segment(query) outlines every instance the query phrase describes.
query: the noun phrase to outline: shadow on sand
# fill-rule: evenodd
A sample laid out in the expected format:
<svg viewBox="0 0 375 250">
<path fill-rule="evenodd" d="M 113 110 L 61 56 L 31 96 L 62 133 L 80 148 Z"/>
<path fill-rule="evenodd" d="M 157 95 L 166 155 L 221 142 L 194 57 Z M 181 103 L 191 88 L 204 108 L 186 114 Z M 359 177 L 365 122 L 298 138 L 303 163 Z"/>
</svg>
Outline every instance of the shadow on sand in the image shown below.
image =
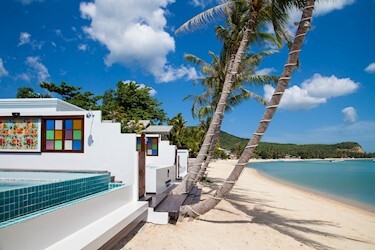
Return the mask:
<svg viewBox="0 0 375 250">
<path fill-rule="evenodd" d="M 297 219 L 292 219 L 285 216 L 281 215 L 274 211 L 265 209 L 269 208 L 273 210 L 281 209 L 279 210 L 293 211 L 288 209 L 277 207 L 270 205 L 271 200 L 255 198 L 250 198 L 248 192 L 238 187 L 234 187 L 234 190 L 227 196 L 226 200 L 230 203 L 237 209 L 249 216 L 249 220 L 217 221 L 201 219 L 199 220 L 215 223 L 252 223 L 269 227 L 284 235 L 288 236 L 301 243 L 319 250 L 329 250 L 333 248 L 311 238 L 309 235 L 313 235 L 348 240 L 365 243 L 372 243 L 348 237 L 326 232 L 322 230 L 315 229 L 316 226 L 331 227 L 338 227 L 338 226 L 328 221 L 319 220 Z M 212 195 L 217 189 L 221 185 L 222 179 L 216 179 L 212 178 L 213 183 L 206 185 L 210 190 L 204 193 Z M 249 208 L 247 204 L 253 204 L 253 208 Z M 225 212 L 232 212 L 221 209 Z"/>
</svg>

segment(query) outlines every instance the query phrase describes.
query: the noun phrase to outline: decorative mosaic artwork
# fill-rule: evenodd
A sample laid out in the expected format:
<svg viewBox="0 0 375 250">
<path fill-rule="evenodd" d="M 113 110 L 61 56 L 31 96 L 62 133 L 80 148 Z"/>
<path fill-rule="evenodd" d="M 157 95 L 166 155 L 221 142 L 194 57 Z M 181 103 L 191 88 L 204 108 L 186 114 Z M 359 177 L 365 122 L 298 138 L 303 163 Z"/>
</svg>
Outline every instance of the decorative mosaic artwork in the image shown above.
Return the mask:
<svg viewBox="0 0 375 250">
<path fill-rule="evenodd" d="M 45 122 L 45 151 L 81 151 L 83 148 L 82 142 L 83 128 L 83 123 L 82 119 L 46 119 Z"/>
<path fill-rule="evenodd" d="M 27 151 L 30 152 L 40 152 L 40 138 L 41 118 L 16 118 L 18 119 L 10 118 L 0 118 L 0 152 L 23 152 Z"/>
<path fill-rule="evenodd" d="M 158 156 L 158 138 L 156 137 L 146 137 L 146 152 L 147 156 Z M 136 142 L 136 149 L 137 151 L 141 150 L 141 138 L 139 137 L 137 137 Z"/>
<path fill-rule="evenodd" d="M 154 138 L 151 137 L 147 138 L 147 155 L 152 156 L 157 156 L 158 154 L 158 138 Z"/>
</svg>

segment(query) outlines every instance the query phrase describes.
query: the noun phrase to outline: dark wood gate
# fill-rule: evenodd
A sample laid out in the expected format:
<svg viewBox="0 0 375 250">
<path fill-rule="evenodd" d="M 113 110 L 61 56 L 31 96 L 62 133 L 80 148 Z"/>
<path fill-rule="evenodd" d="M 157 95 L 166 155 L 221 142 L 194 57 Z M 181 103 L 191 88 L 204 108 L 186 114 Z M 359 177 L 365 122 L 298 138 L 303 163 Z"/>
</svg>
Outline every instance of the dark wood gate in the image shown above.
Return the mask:
<svg viewBox="0 0 375 250">
<path fill-rule="evenodd" d="M 142 198 L 145 194 L 145 174 L 146 154 L 146 149 L 145 138 L 145 134 L 141 134 L 141 147 L 139 151 L 138 152 L 138 188 L 139 198 Z"/>
</svg>

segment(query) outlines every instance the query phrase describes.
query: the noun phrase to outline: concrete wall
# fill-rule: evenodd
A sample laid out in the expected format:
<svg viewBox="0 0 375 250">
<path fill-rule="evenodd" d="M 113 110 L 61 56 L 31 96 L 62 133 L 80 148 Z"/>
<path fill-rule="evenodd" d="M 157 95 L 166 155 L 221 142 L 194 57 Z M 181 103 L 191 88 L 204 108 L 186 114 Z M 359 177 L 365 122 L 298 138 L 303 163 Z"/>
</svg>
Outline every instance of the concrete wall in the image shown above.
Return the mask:
<svg viewBox="0 0 375 250">
<path fill-rule="evenodd" d="M 170 187 L 175 180 L 175 166 L 171 165 L 173 166 L 157 167 L 146 166 L 146 193 L 161 193 L 163 192 Z"/>
<path fill-rule="evenodd" d="M 63 207 L 36 217 L 28 219 L 1 229 L 0 230 L 0 249 L 44 249 L 95 222 L 119 208 L 131 202 L 132 198 L 132 186 L 125 186 L 87 199 L 68 206 Z"/>
<path fill-rule="evenodd" d="M 87 111 L 51 111 L 51 109 L 36 109 L 22 109 L 21 116 L 59 116 L 84 115 L 84 153 L 53 153 L 49 152 L 35 153 L 0 153 L 0 168 L 31 169 L 85 170 L 102 170 L 109 171 L 120 181 L 126 184 L 132 184 L 136 183 L 135 178 L 138 166 L 136 147 L 136 134 L 121 134 L 121 128 L 120 123 L 101 123 L 101 111 L 93 111 L 91 117 L 86 117 Z M 12 109 L 6 110 L 4 109 L 0 111 L 0 116 L 11 116 Z"/>
<path fill-rule="evenodd" d="M 171 166 L 175 165 L 176 146 L 174 145 L 170 145 L 170 141 L 161 141 L 159 138 L 159 152 L 158 156 L 146 156 L 146 166 Z"/>
<path fill-rule="evenodd" d="M 178 161 L 177 163 L 179 170 L 179 176 L 177 177 L 183 177 L 187 174 L 188 168 L 188 162 L 189 150 L 187 149 L 178 149 L 177 152 Z"/>
</svg>

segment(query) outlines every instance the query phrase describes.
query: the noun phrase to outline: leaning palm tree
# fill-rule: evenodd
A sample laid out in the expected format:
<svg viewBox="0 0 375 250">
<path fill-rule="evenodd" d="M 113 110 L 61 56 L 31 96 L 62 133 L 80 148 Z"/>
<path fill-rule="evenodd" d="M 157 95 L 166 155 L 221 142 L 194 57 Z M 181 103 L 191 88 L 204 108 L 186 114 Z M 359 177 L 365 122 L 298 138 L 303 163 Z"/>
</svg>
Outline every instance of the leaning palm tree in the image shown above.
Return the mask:
<svg viewBox="0 0 375 250">
<path fill-rule="evenodd" d="M 226 61 L 224 56 L 219 57 L 212 52 L 209 52 L 213 59 L 212 63 L 210 64 L 195 56 L 191 55 L 184 56 L 188 61 L 196 63 L 196 65 L 200 67 L 202 73 L 207 75 L 197 80 L 203 85 L 205 91 L 199 95 L 188 95 L 184 100 L 189 99 L 193 99 L 192 113 L 194 117 L 210 119 L 212 118 L 222 92 L 222 83 L 226 73 Z M 234 107 L 251 98 L 262 104 L 266 104 L 265 100 L 260 96 L 255 93 L 248 90 L 244 87 L 245 84 L 253 86 L 258 85 L 270 84 L 277 81 L 278 77 L 270 75 L 257 75 L 255 72 L 264 56 L 274 53 L 274 50 L 269 50 L 265 51 L 262 51 L 255 54 L 249 53 L 245 54 L 240 66 L 238 74 L 233 84 L 231 92 L 228 97 L 225 109 L 226 112 L 233 110 Z M 207 157 L 203 165 L 196 176 L 193 184 L 196 184 L 203 176 L 212 157 L 215 148 L 219 138 L 220 132 L 221 119 L 217 128 L 209 149 Z M 223 49 L 227 48 L 224 43 Z M 227 53 L 223 52 L 220 54 L 224 55 Z"/>
<path fill-rule="evenodd" d="M 205 200 L 191 206 L 184 206 L 180 208 L 180 213 L 186 216 L 195 217 L 205 213 L 215 207 L 220 201 L 226 197 L 235 184 L 248 161 L 251 157 L 262 137 L 269 125 L 277 109 L 283 94 L 290 81 L 291 76 L 297 63 L 304 39 L 310 26 L 315 0 L 306 0 L 301 19 L 300 20 L 288 58 L 283 70 L 282 75 L 279 80 L 276 88 L 256 131 L 251 139 L 248 143 L 245 149 L 233 170 L 222 186 L 218 189 L 214 195 Z"/>
<path fill-rule="evenodd" d="M 236 42 L 231 44 L 230 52 L 228 56 L 228 70 L 226 74 L 220 98 L 214 114 L 209 128 L 207 132 L 203 143 L 196 159 L 189 173 L 179 185 L 172 191 L 174 194 L 185 193 L 191 188 L 202 165 L 205 160 L 217 128 L 220 124 L 220 120 L 222 120 L 227 100 L 238 72 L 244 54 L 248 47 L 251 35 L 255 33 L 257 25 L 263 25 L 269 16 L 272 23 L 278 23 L 273 25 L 273 26 L 278 37 L 285 32 L 280 32 L 275 27 L 283 27 L 282 24 L 285 20 L 285 14 L 287 9 L 294 4 L 301 5 L 301 0 L 271 0 L 251 0 L 247 1 L 243 0 L 238 0 L 236 1 L 229 1 L 225 4 L 219 5 L 220 6 L 225 5 L 226 8 L 229 8 L 229 12 L 232 10 L 237 10 L 237 8 L 230 8 L 238 5 L 247 7 L 238 9 L 245 10 L 245 12 L 236 13 L 236 15 L 241 15 L 247 17 L 244 27 L 238 27 L 241 28 L 239 37 L 240 43 Z M 198 20 L 202 20 L 202 16 L 198 16 Z"/>
</svg>

